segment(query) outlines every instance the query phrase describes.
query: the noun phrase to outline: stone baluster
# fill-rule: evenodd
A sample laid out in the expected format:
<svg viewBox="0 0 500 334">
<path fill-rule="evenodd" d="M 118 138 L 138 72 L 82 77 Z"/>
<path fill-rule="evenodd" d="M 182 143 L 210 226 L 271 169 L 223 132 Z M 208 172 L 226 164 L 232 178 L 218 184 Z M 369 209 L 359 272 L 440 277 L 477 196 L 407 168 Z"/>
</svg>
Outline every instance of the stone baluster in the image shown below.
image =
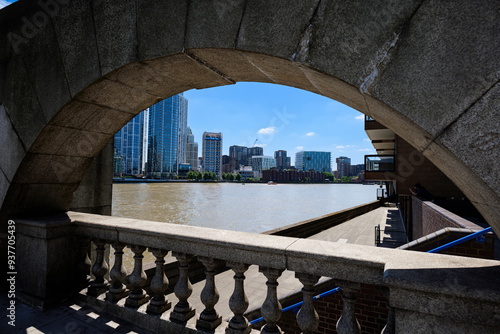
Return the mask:
<svg viewBox="0 0 500 334">
<path fill-rule="evenodd" d="M 198 320 L 196 326 L 198 329 L 213 330 L 222 323 L 222 318 L 214 308 L 219 299 L 219 294 L 215 284 L 215 270 L 220 263 L 221 262 L 213 258 L 198 256 L 198 260 L 204 265 L 206 278 L 204 288 L 201 293 L 201 300 L 205 307 Z"/>
<path fill-rule="evenodd" d="M 106 291 L 108 287 L 108 281 L 103 277 L 107 274 L 109 267 L 105 260 L 105 248 L 106 242 L 102 240 L 97 240 L 93 242 L 96 246 L 96 259 L 92 267 L 92 273 L 95 277 L 90 286 L 88 290 L 88 294 L 92 296 L 97 296 Z"/>
<path fill-rule="evenodd" d="M 126 271 L 123 265 L 123 260 L 122 262 L 124 252 L 123 251 L 125 244 L 116 242 L 112 244 L 114 250 L 115 260 L 114 264 L 110 272 L 111 285 L 106 295 L 108 300 L 115 302 L 127 296 L 129 292 L 126 289 L 124 283 L 126 279 Z"/>
<path fill-rule="evenodd" d="M 155 262 L 156 266 L 155 274 L 150 283 L 150 287 L 153 293 L 153 295 L 146 311 L 157 314 L 161 314 L 167 310 L 171 308 L 171 302 L 168 301 L 164 295 L 169 285 L 169 281 L 165 274 L 164 267 L 165 262 L 164 258 L 168 253 L 170 251 L 160 249 L 150 248 L 149 251 L 155 256 L 156 260 Z"/>
<path fill-rule="evenodd" d="M 297 315 L 297 324 L 301 329 L 304 334 L 308 334 L 313 333 L 317 329 L 319 322 L 319 317 L 316 311 L 314 306 L 313 299 L 315 292 L 314 286 L 319 281 L 319 276 L 308 274 L 300 273 L 296 273 L 295 277 L 300 280 L 303 286 L 302 290 L 303 296 L 303 304 Z"/>
<path fill-rule="evenodd" d="M 148 302 L 150 297 L 144 291 L 143 287 L 147 282 L 147 277 L 143 269 L 143 253 L 147 248 L 142 246 L 136 245 L 128 245 L 134 254 L 134 268 L 132 273 L 128 276 L 128 280 L 131 291 L 125 303 L 126 306 L 132 307 L 136 308 Z"/>
<path fill-rule="evenodd" d="M 89 257 L 89 253 L 90 239 L 88 238 L 81 238 L 79 241 L 79 261 L 77 265 L 78 281 L 78 288 L 85 288 L 89 286 L 90 279 L 91 279 L 90 275 L 91 265 L 92 267 L 91 261 Z"/>
<path fill-rule="evenodd" d="M 267 279 L 266 286 L 267 284 L 267 295 L 265 300 L 261 308 L 261 312 L 263 317 L 267 324 L 261 329 L 261 333 L 269 334 L 274 333 L 282 333 L 281 329 L 277 326 L 277 322 L 280 320 L 282 313 L 282 308 L 277 296 L 277 288 L 278 284 L 277 280 L 281 275 L 283 271 L 282 269 L 277 269 L 265 267 L 260 267 L 259 271 L 263 273 Z"/>
<path fill-rule="evenodd" d="M 249 265 L 241 263 L 231 262 L 226 263 L 235 273 L 234 277 L 235 283 L 234 291 L 230 298 L 229 303 L 230 308 L 234 315 L 230 320 L 229 324 L 226 330 L 226 333 L 231 334 L 246 334 L 251 331 L 251 327 L 247 319 L 243 316 L 249 305 L 248 299 L 244 291 L 244 280 L 245 278 L 244 273 L 248 270 Z"/>
<path fill-rule="evenodd" d="M 188 273 L 189 269 L 189 263 L 193 256 L 189 254 L 178 252 L 173 252 L 172 255 L 176 257 L 176 258 L 179 263 L 179 277 L 174 289 L 175 294 L 179 301 L 175 306 L 173 311 L 171 312 L 170 319 L 177 322 L 186 323 L 189 319 L 193 317 L 195 313 L 195 309 L 192 308 L 188 301 L 188 299 L 192 292 L 192 286 L 190 282 Z"/>
<path fill-rule="evenodd" d="M 346 281 L 335 281 L 341 289 L 341 294 L 343 302 L 343 309 L 342 314 L 338 321 L 336 325 L 337 333 L 342 334 L 358 334 L 361 330 L 360 325 L 356 318 L 355 313 L 356 292 L 360 289 L 360 284 L 358 283 Z"/>
<path fill-rule="evenodd" d="M 395 313 L 394 308 L 390 306 L 390 292 L 388 288 L 384 287 L 382 287 L 382 291 L 383 295 L 388 299 L 387 304 L 386 306 L 388 310 L 387 324 L 386 325 L 383 329 L 381 333 L 382 334 L 392 334 L 396 333 L 395 328 Z"/>
</svg>

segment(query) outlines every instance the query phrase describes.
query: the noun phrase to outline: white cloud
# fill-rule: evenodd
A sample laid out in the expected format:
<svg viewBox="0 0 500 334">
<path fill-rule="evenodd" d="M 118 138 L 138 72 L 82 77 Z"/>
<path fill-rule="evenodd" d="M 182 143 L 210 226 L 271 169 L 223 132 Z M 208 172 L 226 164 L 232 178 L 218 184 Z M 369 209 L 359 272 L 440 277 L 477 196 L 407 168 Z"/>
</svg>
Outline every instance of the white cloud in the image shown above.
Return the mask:
<svg viewBox="0 0 500 334">
<path fill-rule="evenodd" d="M 314 132 L 310 132 L 305 135 L 307 136 L 313 136 L 317 134 Z"/>
<path fill-rule="evenodd" d="M 355 145 L 340 145 L 335 147 L 338 149 L 353 148 L 357 146 Z"/>
<path fill-rule="evenodd" d="M 260 134 L 271 134 L 275 133 L 276 130 L 275 127 L 266 127 L 268 128 L 263 128 L 258 131 L 257 133 Z"/>
<path fill-rule="evenodd" d="M 372 141 L 368 138 L 364 138 L 363 141 L 371 142 Z"/>
<path fill-rule="evenodd" d="M 267 147 L 267 144 L 256 144 L 255 147 Z"/>
<path fill-rule="evenodd" d="M 373 149 L 366 148 L 364 149 L 358 149 L 358 151 L 362 152 L 366 152 L 373 151 Z"/>
<path fill-rule="evenodd" d="M 297 145 L 296 150 L 300 150 L 299 151 L 304 149 L 304 147 L 302 146 L 298 146 Z"/>
<path fill-rule="evenodd" d="M 357 116 L 354 118 L 357 120 L 364 120 L 365 116 L 366 115 L 362 114 Z"/>
<path fill-rule="evenodd" d="M 0 9 L 5 7 L 11 4 L 9 3 L 11 2 L 8 2 L 4 0 L 0 0 Z"/>
</svg>

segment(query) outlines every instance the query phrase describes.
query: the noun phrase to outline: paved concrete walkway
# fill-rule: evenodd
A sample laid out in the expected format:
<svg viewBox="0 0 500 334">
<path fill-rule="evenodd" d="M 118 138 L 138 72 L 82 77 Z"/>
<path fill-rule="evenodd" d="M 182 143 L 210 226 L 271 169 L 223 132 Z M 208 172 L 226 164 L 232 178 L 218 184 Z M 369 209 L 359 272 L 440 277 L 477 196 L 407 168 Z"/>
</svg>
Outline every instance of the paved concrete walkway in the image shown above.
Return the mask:
<svg viewBox="0 0 500 334">
<path fill-rule="evenodd" d="M 18 302 L 16 328 L 9 327 L 5 318 L 0 322 L 0 333 L 120 333 L 148 333 L 147 331 L 141 330 L 126 322 L 114 318 L 103 312 L 95 311 L 79 303 L 69 302 L 56 309 L 45 312 L 41 312 Z M 382 207 L 310 237 L 312 239 L 375 246 L 374 240 L 375 226 L 380 224 L 382 247 L 396 247 L 405 242 L 403 227 L 397 208 Z M 266 294 L 266 279 L 258 270 L 258 266 L 252 265 L 245 274 L 245 291 L 249 300 L 249 310 L 259 307 L 264 302 Z M 234 288 L 233 272 L 229 270 L 216 276 L 216 284 L 220 294 L 220 298 L 216 308 L 225 321 L 232 316 L 229 306 L 229 300 Z M 279 279 L 278 294 L 280 299 L 300 291 L 302 287 L 299 281 L 295 277 L 294 272 L 285 271 Z M 193 284 L 193 291 L 192 296 L 189 300 L 198 315 L 205 308 L 200 300 L 200 295 L 204 285 L 204 281 Z M 1 295 L 0 300 L 0 307 L 5 310 L 8 305 L 6 295 Z M 167 296 L 174 306 L 177 300 L 173 293 Z M 196 316 L 189 321 L 193 324 L 196 320 Z M 322 277 L 322 281 L 328 279 Z"/>
</svg>

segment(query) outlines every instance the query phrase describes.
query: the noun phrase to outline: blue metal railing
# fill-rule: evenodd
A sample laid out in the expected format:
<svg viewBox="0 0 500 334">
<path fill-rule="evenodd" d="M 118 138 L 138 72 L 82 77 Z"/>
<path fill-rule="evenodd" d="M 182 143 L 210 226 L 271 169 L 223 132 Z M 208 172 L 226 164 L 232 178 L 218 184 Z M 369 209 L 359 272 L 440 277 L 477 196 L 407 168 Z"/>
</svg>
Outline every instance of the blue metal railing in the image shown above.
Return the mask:
<svg viewBox="0 0 500 334">
<path fill-rule="evenodd" d="M 456 240 L 449 243 L 436 248 L 426 252 L 429 253 L 435 253 L 441 251 L 459 244 L 472 239 L 477 238 L 487 233 L 492 231 L 491 226 L 485 229 L 474 233 Z M 340 287 L 337 288 L 330 290 L 318 295 L 313 297 L 313 301 L 314 300 L 325 297 L 334 293 L 341 291 Z M 297 314 L 298 310 L 303 303 L 302 301 L 298 303 L 294 304 L 283 309 L 282 313 L 292 310 Z M 251 324 L 259 323 L 265 319 L 261 317 L 250 321 L 250 325 Z"/>
<path fill-rule="evenodd" d="M 314 300 L 325 297 L 334 293 L 341 291 L 341 290 L 338 286 L 337 288 L 330 290 L 313 297 L 313 301 Z M 303 303 L 304 302 L 301 302 L 294 304 L 283 309 L 282 313 L 286 312 L 290 310 L 294 310 L 295 313 L 297 313 L 300 307 Z M 254 324 L 263 321 L 264 319 L 265 318 L 261 317 L 250 321 L 250 324 Z"/>
<path fill-rule="evenodd" d="M 426 252 L 428 253 L 435 253 L 447 249 L 456 245 L 475 238 L 492 231 L 492 227 L 489 227 L 485 229 L 474 233 L 456 240 L 449 243 L 436 248 L 429 251 Z"/>
</svg>

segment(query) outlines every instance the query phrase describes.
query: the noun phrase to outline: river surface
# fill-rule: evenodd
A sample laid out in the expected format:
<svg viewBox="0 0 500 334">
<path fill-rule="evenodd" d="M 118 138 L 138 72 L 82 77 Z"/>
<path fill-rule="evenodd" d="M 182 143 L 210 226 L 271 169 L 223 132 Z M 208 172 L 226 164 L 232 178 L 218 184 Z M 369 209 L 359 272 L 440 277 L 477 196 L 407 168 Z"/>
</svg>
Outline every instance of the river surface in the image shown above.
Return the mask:
<svg viewBox="0 0 500 334">
<path fill-rule="evenodd" d="M 258 233 L 327 214 L 376 200 L 376 185 L 345 184 L 287 184 L 269 185 L 265 184 L 213 183 L 175 183 L 113 184 L 113 215 L 123 217 L 180 224 Z"/>
</svg>

